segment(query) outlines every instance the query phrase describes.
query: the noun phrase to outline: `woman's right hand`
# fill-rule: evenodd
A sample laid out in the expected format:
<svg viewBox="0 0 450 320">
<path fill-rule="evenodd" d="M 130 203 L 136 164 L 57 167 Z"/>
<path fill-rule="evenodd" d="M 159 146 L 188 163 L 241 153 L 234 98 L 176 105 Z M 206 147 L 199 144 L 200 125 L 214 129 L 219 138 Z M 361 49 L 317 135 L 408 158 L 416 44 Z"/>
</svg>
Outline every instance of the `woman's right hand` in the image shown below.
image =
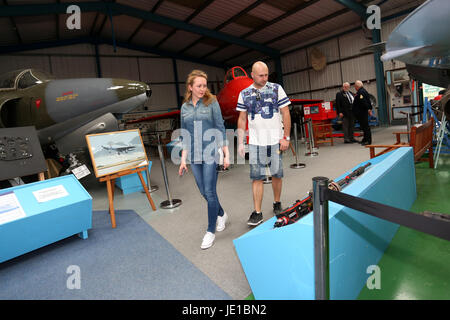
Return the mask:
<svg viewBox="0 0 450 320">
<path fill-rule="evenodd" d="M 186 163 L 182 162 L 180 165 L 179 170 L 179 172 L 178 172 L 181 177 L 184 173 L 188 172 L 187 166 Z"/>
</svg>

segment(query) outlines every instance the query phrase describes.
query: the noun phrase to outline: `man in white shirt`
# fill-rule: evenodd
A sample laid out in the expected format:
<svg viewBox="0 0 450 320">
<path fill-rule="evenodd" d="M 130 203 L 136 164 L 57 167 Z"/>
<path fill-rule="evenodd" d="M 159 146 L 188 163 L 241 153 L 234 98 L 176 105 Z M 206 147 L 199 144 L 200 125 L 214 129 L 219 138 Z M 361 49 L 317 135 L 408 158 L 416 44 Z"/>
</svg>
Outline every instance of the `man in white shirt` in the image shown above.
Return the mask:
<svg viewBox="0 0 450 320">
<path fill-rule="evenodd" d="M 240 92 L 236 109 L 240 112 L 238 123 L 238 151 L 241 156 L 245 157 L 243 141 L 246 123 L 248 119 L 249 139 L 250 176 L 252 183 L 254 209 L 248 221 L 248 225 L 257 225 L 263 221 L 261 206 L 263 195 L 263 181 L 267 176 L 267 166 L 269 166 L 274 197 L 273 209 L 275 214 L 282 212 L 280 199 L 282 187 L 283 168 L 282 163 L 282 152 L 289 147 L 291 121 L 288 105 L 290 101 L 282 87 L 277 84 L 268 82 L 268 66 L 263 62 L 259 61 L 253 64 L 251 75 L 254 83 Z"/>
</svg>

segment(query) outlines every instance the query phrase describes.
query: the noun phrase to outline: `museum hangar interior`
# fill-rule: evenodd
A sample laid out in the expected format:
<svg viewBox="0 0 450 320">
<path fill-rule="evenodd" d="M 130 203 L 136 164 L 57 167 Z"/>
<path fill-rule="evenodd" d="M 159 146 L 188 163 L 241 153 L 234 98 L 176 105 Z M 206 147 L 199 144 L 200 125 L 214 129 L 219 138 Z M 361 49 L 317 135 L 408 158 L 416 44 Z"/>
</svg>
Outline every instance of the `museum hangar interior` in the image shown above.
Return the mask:
<svg viewBox="0 0 450 320">
<path fill-rule="evenodd" d="M 449 198 L 450 182 L 450 95 L 447 90 L 450 82 L 449 2 L 445 0 L 255 0 L 165 0 L 59 1 L 4 0 L 0 5 L 0 257 L 0 299 L 7 300 L 272 300 L 334 299 L 341 300 L 449 300 L 450 286 L 446 272 L 450 259 L 450 202 Z M 262 220 L 255 226 L 248 224 L 250 214 L 255 210 L 249 158 L 238 155 L 238 98 L 241 91 L 256 82 L 254 64 L 259 60 L 267 66 L 266 82 L 279 84 L 289 99 L 290 135 L 282 137 L 289 145 L 282 153 L 283 177 L 280 212 L 274 212 L 274 184 L 267 164 L 261 203 Z M 208 226 L 209 205 L 200 192 L 190 164 L 186 173 L 179 175 L 182 145 L 180 129 L 187 77 L 194 69 L 207 73 L 207 88 L 217 99 L 229 143 L 230 165 L 224 169 L 222 156 L 217 166 L 217 196 L 227 216 L 224 230 L 215 232 L 214 244 L 206 250 L 200 246 Z M 372 110 L 365 117 L 371 137 L 367 142 L 365 125 L 356 120 L 351 141 L 345 140 L 337 95 L 348 82 L 354 101 L 364 98 L 357 83 L 361 83 Z M 325 182 L 326 205 L 313 191 Z M 326 234 L 322 248 L 317 246 L 319 232 Z M 246 152 L 250 143 L 244 139 Z"/>
</svg>

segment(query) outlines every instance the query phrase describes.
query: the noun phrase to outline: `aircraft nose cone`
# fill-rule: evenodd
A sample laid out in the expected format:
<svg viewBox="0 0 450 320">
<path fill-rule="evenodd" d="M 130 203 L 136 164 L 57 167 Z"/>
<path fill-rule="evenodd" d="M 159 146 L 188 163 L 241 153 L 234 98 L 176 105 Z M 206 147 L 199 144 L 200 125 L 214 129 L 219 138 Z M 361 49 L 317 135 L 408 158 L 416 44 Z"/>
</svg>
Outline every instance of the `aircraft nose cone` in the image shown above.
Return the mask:
<svg viewBox="0 0 450 320">
<path fill-rule="evenodd" d="M 120 100 L 122 100 L 135 96 L 137 96 L 145 93 L 148 98 L 151 94 L 151 89 L 146 83 L 137 81 L 117 79 L 113 79 L 114 86 L 109 89 L 114 89 Z"/>
</svg>

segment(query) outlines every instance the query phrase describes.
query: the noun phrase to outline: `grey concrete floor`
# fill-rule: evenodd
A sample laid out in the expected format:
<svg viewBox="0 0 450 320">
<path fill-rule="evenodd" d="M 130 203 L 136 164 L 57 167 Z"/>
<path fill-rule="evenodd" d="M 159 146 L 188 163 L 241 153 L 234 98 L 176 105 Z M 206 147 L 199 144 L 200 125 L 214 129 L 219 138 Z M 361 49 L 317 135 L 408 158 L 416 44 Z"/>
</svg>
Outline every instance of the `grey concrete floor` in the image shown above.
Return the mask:
<svg viewBox="0 0 450 320">
<path fill-rule="evenodd" d="M 170 191 L 173 199 L 182 199 L 182 205 L 174 209 L 161 209 L 158 204 L 167 199 L 160 159 L 150 153 L 149 157 L 152 162 L 150 177 L 151 185 L 156 185 L 160 188 L 151 195 L 157 207 L 156 211 L 152 210 L 145 194 L 140 192 L 124 195 L 116 187 L 114 205 L 116 210 L 125 209 L 133 209 L 151 226 L 189 260 L 234 299 L 245 299 L 252 291 L 247 281 L 232 241 L 250 230 L 246 223 L 253 206 L 248 164 L 235 164 L 228 172 L 220 173 L 217 188 L 221 205 L 230 217 L 225 230 L 217 233 L 214 245 L 206 250 L 201 250 L 200 245 L 207 227 L 207 207 L 197 188 L 193 175 L 190 171 L 182 177 L 177 176 L 178 167 L 168 159 L 165 160 Z M 303 169 L 291 169 L 290 165 L 296 162 L 292 152 L 286 152 L 283 157 L 284 180 L 281 199 L 283 208 L 306 196 L 307 192 L 312 189 L 312 177 L 323 176 L 333 180 L 362 162 L 369 159 L 369 150 L 359 144 L 344 144 L 342 138 L 334 138 L 334 146 L 327 144 L 320 145 L 318 150 L 319 156 L 305 156 L 306 148 L 304 142 L 298 140 L 298 161 L 307 165 Z M 93 198 L 93 210 L 108 210 L 108 202 L 105 184 L 98 181 L 91 175 L 82 182 Z M 406 126 L 393 126 L 389 127 L 372 128 L 373 144 L 393 144 L 395 137 L 392 132 L 406 130 Z M 273 217 L 272 208 L 273 195 L 271 184 L 264 186 L 264 195 L 262 209 L 265 221 Z"/>
</svg>

